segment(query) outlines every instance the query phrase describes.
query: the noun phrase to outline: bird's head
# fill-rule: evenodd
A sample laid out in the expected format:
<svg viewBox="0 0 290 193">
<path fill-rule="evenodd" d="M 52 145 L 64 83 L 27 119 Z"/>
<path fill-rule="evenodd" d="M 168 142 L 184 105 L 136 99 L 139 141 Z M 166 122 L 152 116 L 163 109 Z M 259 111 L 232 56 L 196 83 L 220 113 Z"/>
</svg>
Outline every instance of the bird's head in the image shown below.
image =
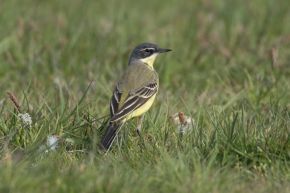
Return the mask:
<svg viewBox="0 0 290 193">
<path fill-rule="evenodd" d="M 157 56 L 161 53 L 163 53 L 171 51 L 171 49 L 167 49 L 158 47 L 156 44 L 148 43 L 143 43 L 134 48 L 134 49 L 131 54 L 129 62 L 129 64 L 134 61 L 145 63 L 151 67 L 153 67 L 154 62 Z"/>
</svg>

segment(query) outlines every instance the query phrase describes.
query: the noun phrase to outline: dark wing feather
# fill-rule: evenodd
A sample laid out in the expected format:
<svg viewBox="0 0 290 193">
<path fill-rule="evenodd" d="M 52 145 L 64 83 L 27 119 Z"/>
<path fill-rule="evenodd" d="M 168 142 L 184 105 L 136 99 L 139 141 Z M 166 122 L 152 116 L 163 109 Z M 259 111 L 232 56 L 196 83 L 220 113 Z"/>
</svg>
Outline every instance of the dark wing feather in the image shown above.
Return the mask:
<svg viewBox="0 0 290 193">
<path fill-rule="evenodd" d="M 156 83 L 151 83 L 137 90 L 133 93 L 129 94 L 119 111 L 114 113 L 114 115 L 112 116 L 110 121 L 113 122 L 118 121 L 122 119 L 139 107 L 146 103 L 158 90 L 158 84 Z"/>
<path fill-rule="evenodd" d="M 113 95 L 111 99 L 110 106 L 110 112 L 112 118 L 114 115 L 118 110 L 121 97 L 121 93 L 118 88 L 118 86 L 116 86 L 115 91 L 114 89 Z"/>
</svg>

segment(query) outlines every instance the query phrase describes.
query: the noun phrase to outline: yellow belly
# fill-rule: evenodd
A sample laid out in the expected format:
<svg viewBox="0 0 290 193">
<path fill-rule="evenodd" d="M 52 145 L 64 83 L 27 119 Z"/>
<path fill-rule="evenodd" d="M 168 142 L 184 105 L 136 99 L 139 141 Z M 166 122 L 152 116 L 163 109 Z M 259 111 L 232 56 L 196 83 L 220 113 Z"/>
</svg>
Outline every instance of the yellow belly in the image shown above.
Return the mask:
<svg viewBox="0 0 290 193">
<path fill-rule="evenodd" d="M 132 118 L 140 116 L 149 110 L 153 103 L 155 99 L 156 95 L 155 93 L 147 102 L 135 110 L 129 115 L 127 117 L 125 120 L 126 121 Z"/>
</svg>

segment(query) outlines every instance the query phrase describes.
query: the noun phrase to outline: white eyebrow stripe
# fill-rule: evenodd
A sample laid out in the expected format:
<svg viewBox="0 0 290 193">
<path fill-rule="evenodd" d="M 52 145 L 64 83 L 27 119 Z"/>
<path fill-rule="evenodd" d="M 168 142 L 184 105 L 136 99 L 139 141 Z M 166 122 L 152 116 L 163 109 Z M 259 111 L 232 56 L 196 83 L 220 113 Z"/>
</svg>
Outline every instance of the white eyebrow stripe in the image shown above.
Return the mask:
<svg viewBox="0 0 290 193">
<path fill-rule="evenodd" d="M 155 51 L 155 48 L 143 48 L 145 49 L 140 49 L 140 51 L 143 51 L 147 49 Z"/>
</svg>

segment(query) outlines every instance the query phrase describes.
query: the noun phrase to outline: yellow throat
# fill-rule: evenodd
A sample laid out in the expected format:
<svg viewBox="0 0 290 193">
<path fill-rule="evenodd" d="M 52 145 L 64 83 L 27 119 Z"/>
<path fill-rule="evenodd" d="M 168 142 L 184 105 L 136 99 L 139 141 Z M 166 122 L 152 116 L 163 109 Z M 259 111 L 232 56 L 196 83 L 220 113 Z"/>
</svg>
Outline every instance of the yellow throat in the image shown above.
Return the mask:
<svg viewBox="0 0 290 193">
<path fill-rule="evenodd" d="M 158 54 L 154 54 L 146 58 L 140 59 L 141 62 L 146 63 L 149 67 L 153 69 L 153 65 Z"/>
</svg>

